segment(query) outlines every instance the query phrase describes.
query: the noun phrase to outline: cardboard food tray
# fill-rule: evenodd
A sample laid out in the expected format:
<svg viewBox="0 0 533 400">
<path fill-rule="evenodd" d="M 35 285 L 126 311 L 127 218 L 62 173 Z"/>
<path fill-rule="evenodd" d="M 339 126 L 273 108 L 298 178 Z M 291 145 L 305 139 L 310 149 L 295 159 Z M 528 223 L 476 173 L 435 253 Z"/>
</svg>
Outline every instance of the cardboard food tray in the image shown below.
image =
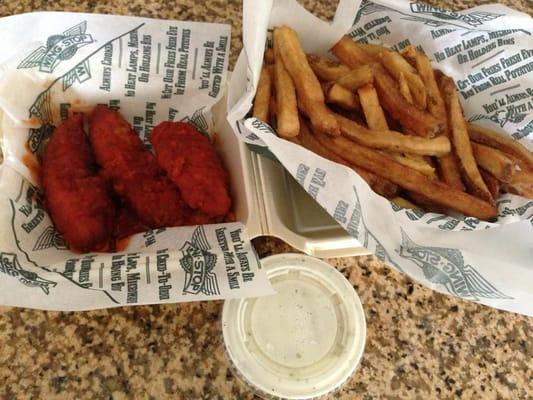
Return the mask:
<svg viewBox="0 0 533 400">
<path fill-rule="evenodd" d="M 338 257 L 369 254 L 367 250 L 361 246 L 359 242 L 348 234 L 333 218 L 316 203 L 286 171 L 280 163 L 252 150 L 235 136 L 225 117 L 227 105 L 225 97 L 214 107 L 215 129 L 220 138 L 219 151 L 231 176 L 236 219 L 246 225 L 250 238 L 262 236 L 275 236 L 285 241 L 293 247 L 306 253 L 321 258 Z M 239 63 L 234 74 L 240 72 L 236 70 L 243 63 Z"/>
</svg>

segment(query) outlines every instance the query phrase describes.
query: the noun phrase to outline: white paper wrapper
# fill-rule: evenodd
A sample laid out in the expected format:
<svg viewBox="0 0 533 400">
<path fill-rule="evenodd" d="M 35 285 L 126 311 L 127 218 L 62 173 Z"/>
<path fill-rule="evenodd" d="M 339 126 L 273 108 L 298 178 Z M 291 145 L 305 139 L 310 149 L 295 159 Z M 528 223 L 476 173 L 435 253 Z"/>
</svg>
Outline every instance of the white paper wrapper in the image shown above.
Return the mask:
<svg viewBox="0 0 533 400">
<path fill-rule="evenodd" d="M 176 302 L 256 296 L 273 293 L 249 240 L 244 226 L 240 223 L 161 229 L 138 234 L 130 238 L 123 252 L 115 254 L 76 254 L 69 250 L 40 203 L 35 170 L 37 157 L 56 125 L 68 115 L 69 110 L 88 110 L 98 103 L 105 103 L 120 111 L 133 125 L 147 146 L 151 129 L 163 120 L 178 120 L 191 122 L 204 132 L 210 132 L 212 106 L 221 98 L 224 90 L 229 51 L 230 27 L 226 25 L 72 13 L 32 13 L 0 19 L 2 50 L 0 54 L 0 93 L 2 148 L 5 162 L 0 166 L 0 304 L 54 310 L 82 310 L 127 305 Z"/>
<path fill-rule="evenodd" d="M 426 286 L 441 292 L 509 311 L 533 315 L 533 202 L 507 193 L 498 200 L 499 217 L 497 223 L 488 223 L 472 218 L 459 219 L 447 216 L 398 208 L 370 190 L 367 184 L 352 170 L 324 159 L 298 146 L 277 137 L 268 126 L 253 118 L 243 119 L 250 109 L 259 75 L 268 30 L 285 23 L 298 32 L 305 51 L 323 54 L 346 32 L 356 40 L 381 43 L 399 50 L 409 44 L 421 47 L 437 67 L 455 79 L 460 90 L 467 118 L 510 135 L 530 149 L 533 127 L 533 20 L 528 16 L 499 5 L 483 6 L 456 13 L 419 3 L 381 0 L 375 2 L 350 0 L 340 1 L 334 21 L 330 24 L 319 20 L 292 0 L 256 3 L 244 0 L 244 50 L 237 64 L 228 99 L 230 111 L 228 118 L 243 141 L 268 148 L 307 192 L 353 236 L 365 247 L 382 260 Z"/>
</svg>

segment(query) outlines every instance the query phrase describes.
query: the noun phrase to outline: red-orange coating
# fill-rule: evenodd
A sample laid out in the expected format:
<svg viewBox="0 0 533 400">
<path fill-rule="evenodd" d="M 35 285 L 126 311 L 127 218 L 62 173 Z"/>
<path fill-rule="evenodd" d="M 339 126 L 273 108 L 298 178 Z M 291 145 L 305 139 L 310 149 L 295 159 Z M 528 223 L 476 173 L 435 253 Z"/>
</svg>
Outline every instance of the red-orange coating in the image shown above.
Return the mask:
<svg viewBox="0 0 533 400">
<path fill-rule="evenodd" d="M 182 122 L 166 122 L 161 123 L 153 129 L 150 139 L 160 166 L 165 170 L 172 181 L 177 185 L 184 200 L 189 207 L 202 213 L 209 217 L 223 217 L 230 211 L 231 201 L 228 191 L 228 176 L 214 148 L 207 137 L 203 135 L 190 124 Z"/>
<path fill-rule="evenodd" d="M 56 129 L 43 153 L 41 175 L 45 198 L 45 204 L 58 231 L 62 233 L 66 241 L 73 249 L 84 252 L 105 248 L 108 244 L 112 230 L 115 208 L 108 192 L 105 180 L 95 173 L 95 167 L 94 158 L 86 136 L 83 130 L 83 116 L 76 113 L 56 128 Z"/>
<path fill-rule="evenodd" d="M 114 190 L 137 215 L 142 223 L 151 228 L 183 225 L 190 211 L 183 202 L 178 190 L 172 183 L 157 163 L 153 155 L 143 147 L 142 141 L 125 119 L 117 112 L 112 110 L 105 106 L 99 105 L 94 110 L 90 119 L 90 139 L 97 162 L 102 167 L 101 174 L 111 181 Z"/>
</svg>

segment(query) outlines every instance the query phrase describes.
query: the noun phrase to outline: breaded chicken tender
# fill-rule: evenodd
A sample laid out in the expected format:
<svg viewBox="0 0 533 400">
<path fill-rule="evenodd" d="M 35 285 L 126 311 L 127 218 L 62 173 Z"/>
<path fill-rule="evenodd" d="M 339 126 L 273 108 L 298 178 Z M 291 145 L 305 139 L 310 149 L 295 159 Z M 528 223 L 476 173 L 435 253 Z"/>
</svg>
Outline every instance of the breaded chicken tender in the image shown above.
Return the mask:
<svg viewBox="0 0 533 400">
<path fill-rule="evenodd" d="M 83 114 L 75 114 L 56 128 L 43 154 L 41 175 L 45 198 L 45 204 L 57 229 L 62 235 L 71 248 L 82 252 L 100 250 L 105 250 L 110 239 L 115 210 L 114 204 L 109 195 L 105 180 L 96 174 L 94 157 L 83 129 Z"/>
<path fill-rule="evenodd" d="M 190 211 L 183 201 L 178 190 L 172 183 L 159 166 L 153 154 L 144 149 L 141 139 L 124 118 L 117 112 L 105 106 L 100 105 L 95 108 L 91 116 L 89 135 L 97 162 L 101 167 L 101 174 L 110 181 L 114 190 L 119 196 L 137 215 L 142 223 L 151 228 L 171 226 L 179 226 L 184 224 Z"/>
<path fill-rule="evenodd" d="M 153 129 L 150 139 L 160 166 L 165 170 L 172 181 L 177 185 L 184 200 L 189 207 L 212 218 L 226 216 L 231 206 L 231 200 L 228 193 L 228 176 L 214 148 L 208 138 L 200 133 L 194 126 L 183 122 L 167 122 L 161 123 Z"/>
</svg>

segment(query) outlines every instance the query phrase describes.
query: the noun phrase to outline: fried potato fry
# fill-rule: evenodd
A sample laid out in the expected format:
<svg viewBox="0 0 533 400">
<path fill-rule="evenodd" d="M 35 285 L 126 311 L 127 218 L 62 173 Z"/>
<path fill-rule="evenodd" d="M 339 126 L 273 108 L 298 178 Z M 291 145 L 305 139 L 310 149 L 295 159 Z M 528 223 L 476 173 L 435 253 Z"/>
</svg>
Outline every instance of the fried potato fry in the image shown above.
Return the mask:
<svg viewBox="0 0 533 400">
<path fill-rule="evenodd" d="M 497 198 L 499 196 L 500 190 L 500 183 L 496 177 L 488 172 L 480 168 L 480 172 L 483 179 L 488 189 L 493 197 L 493 198 Z"/>
<path fill-rule="evenodd" d="M 280 136 L 285 138 L 297 136 L 300 129 L 298 115 L 298 109 L 295 86 L 289 74 L 285 68 L 283 60 L 278 56 L 279 48 L 277 41 L 274 41 L 274 49 L 275 57 L 277 61 L 274 65 L 274 83 L 276 95 L 276 125 L 277 131 Z"/>
<path fill-rule="evenodd" d="M 449 214 L 450 210 L 446 209 L 446 208 L 435 203 L 426 197 L 418 193 L 408 191 L 406 194 L 406 196 L 426 212 L 430 212 L 442 214 Z"/>
<path fill-rule="evenodd" d="M 380 58 L 382 63 L 390 74 L 398 80 L 400 79 L 400 74 L 404 76 L 413 98 L 413 103 L 419 108 L 423 110 L 427 105 L 426 92 L 424 84 L 422 80 L 415 70 L 399 53 L 385 49 L 380 54 Z"/>
<path fill-rule="evenodd" d="M 372 83 L 373 79 L 372 70 L 369 65 L 364 65 L 353 69 L 347 74 L 337 79 L 336 82 L 345 88 L 351 91 L 355 91 L 364 85 Z"/>
<path fill-rule="evenodd" d="M 402 53 L 407 60 L 416 67 L 418 73 L 424 83 L 427 95 L 427 107 L 430 113 L 440 121 L 444 126 L 443 133 L 450 137 L 447 121 L 446 107 L 437 83 L 436 77 L 430 61 L 424 54 L 419 52 L 412 46 L 408 46 Z M 462 182 L 460 173 L 456 158 L 452 151 L 452 153 L 442 156 L 438 159 L 439 169 L 439 173 L 442 180 L 449 185 L 459 190 L 464 190 L 464 186 Z"/>
<path fill-rule="evenodd" d="M 361 105 L 368 127 L 374 130 L 389 130 L 385 116 L 378 99 L 377 93 L 372 85 L 366 84 L 358 89 L 358 93 Z"/>
<path fill-rule="evenodd" d="M 349 67 L 337 61 L 332 60 L 327 58 L 312 54 L 308 54 L 307 57 L 310 66 L 313 71 L 320 80 L 328 82 L 331 81 L 335 81 L 343 76 L 347 75 L 351 71 Z"/>
<path fill-rule="evenodd" d="M 395 131 L 386 130 L 378 131 L 370 130 L 336 113 L 336 117 L 339 122 L 343 136 L 353 141 L 369 147 L 396 152 L 425 155 L 441 155 L 450 152 L 450 143 L 447 137 L 441 136 L 431 139 L 423 138 L 415 136 L 407 136 Z"/>
<path fill-rule="evenodd" d="M 518 142 L 508 137 L 481 126 L 469 123 L 467 126 L 470 139 L 476 142 L 498 149 L 515 157 L 521 161 L 520 166 L 523 170 L 527 170 L 533 172 L 533 154 Z"/>
<path fill-rule="evenodd" d="M 401 72 L 398 79 L 399 88 L 400 92 L 406 100 L 408 103 L 413 104 L 413 98 L 406 79 L 405 80 L 405 75 Z"/>
<path fill-rule="evenodd" d="M 340 129 L 334 115 L 325 105 L 325 99 L 319 81 L 308 63 L 307 58 L 301 46 L 296 32 L 285 25 L 274 30 L 274 42 L 275 48 L 279 48 L 279 53 L 287 70 L 294 82 L 301 109 L 309 118 L 314 129 L 332 136 L 336 136 L 340 135 Z"/>
<path fill-rule="evenodd" d="M 437 179 L 435 168 L 427 162 L 420 156 L 409 154 L 402 155 L 402 154 L 391 152 L 383 152 L 383 154 L 401 164 L 416 170 L 433 179 Z"/>
<path fill-rule="evenodd" d="M 264 63 L 268 65 L 274 64 L 275 62 L 274 52 L 273 48 L 270 48 L 266 50 L 264 56 Z"/>
<path fill-rule="evenodd" d="M 500 181 L 505 182 L 509 182 L 512 176 L 516 172 L 516 167 L 512 160 L 503 153 L 491 147 L 475 143 L 471 143 L 475 160 L 479 166 L 489 172 Z"/>
<path fill-rule="evenodd" d="M 400 207 L 410 209 L 419 209 L 421 208 L 403 197 L 398 196 L 393 198 L 390 201 Z"/>
<path fill-rule="evenodd" d="M 398 84 L 381 65 L 372 64 L 374 80 L 374 85 L 376 88 L 382 105 L 390 114 L 393 118 L 399 120 L 403 127 L 412 131 L 420 136 L 426 137 L 430 137 L 440 133 L 443 129 L 442 123 L 429 114 L 408 103 L 403 97 L 400 92 Z M 343 36 L 332 48 L 332 52 L 344 63 L 352 68 L 365 64 L 372 63 L 374 59 L 352 41 L 348 36 Z"/>
<path fill-rule="evenodd" d="M 301 129 L 298 138 L 300 139 L 302 146 L 322 157 L 346 166 L 352 169 L 361 176 L 377 194 L 389 198 L 396 195 L 398 191 L 398 186 L 362 168 L 349 163 L 341 157 L 324 147 L 315 137 L 309 129 L 305 121 L 301 119 L 300 122 Z"/>
<path fill-rule="evenodd" d="M 265 122 L 269 122 L 269 109 L 271 94 L 272 81 L 270 72 L 267 66 L 263 66 L 258 83 L 256 94 L 253 107 L 253 116 Z"/>
<path fill-rule="evenodd" d="M 361 106 L 358 95 L 343 87 L 337 83 L 330 82 L 322 85 L 327 103 L 335 104 L 342 108 L 346 110 L 361 110 Z"/>
<path fill-rule="evenodd" d="M 468 135 L 467 128 L 457 94 L 454 81 L 448 77 L 443 77 L 440 82 L 448 112 L 449 124 L 452 135 L 453 146 L 456 153 L 462 174 L 466 185 L 470 192 L 484 200 L 493 203 L 493 199 L 479 172 L 473 153 L 472 147 Z"/>
<path fill-rule="evenodd" d="M 413 46 L 408 46 L 402 53 L 402 55 L 412 62 L 415 66 L 418 73 L 425 87 L 427 98 L 427 107 L 430 113 L 437 118 L 442 120 L 446 120 L 446 113 L 444 101 L 441 95 L 430 60 L 422 53 L 417 51 Z"/>
<path fill-rule="evenodd" d="M 328 137 L 322 134 L 316 133 L 316 137 L 322 145 L 354 164 L 369 170 L 412 192 L 421 194 L 434 203 L 445 208 L 457 211 L 463 214 L 485 220 L 491 219 L 497 215 L 497 210 L 491 204 L 473 196 L 450 187 L 440 181 L 432 180 L 423 174 L 389 159 L 373 150 L 357 144 L 343 137 Z"/>
<path fill-rule="evenodd" d="M 533 173 L 528 172 L 524 171 L 517 171 L 511 178 L 510 182 L 502 184 L 502 188 L 507 192 L 511 193 L 525 197 L 529 199 L 533 199 Z"/>
</svg>

